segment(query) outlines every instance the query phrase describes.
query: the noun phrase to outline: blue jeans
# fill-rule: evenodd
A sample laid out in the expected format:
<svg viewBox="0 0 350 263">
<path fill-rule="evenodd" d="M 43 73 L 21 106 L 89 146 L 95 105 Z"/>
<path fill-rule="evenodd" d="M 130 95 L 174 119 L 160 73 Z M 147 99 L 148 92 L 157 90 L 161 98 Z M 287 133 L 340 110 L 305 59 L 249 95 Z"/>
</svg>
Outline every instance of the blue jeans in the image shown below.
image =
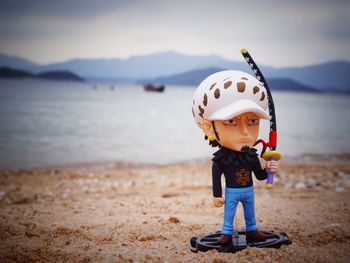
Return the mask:
<svg viewBox="0 0 350 263">
<path fill-rule="evenodd" d="M 254 203 L 254 191 L 253 186 L 245 188 L 225 188 L 225 201 L 224 218 L 224 222 L 222 232 L 222 234 L 232 235 L 234 231 L 233 226 L 233 221 L 236 211 L 237 206 L 239 201 L 243 204 L 244 215 L 246 226 L 246 231 L 249 232 L 257 230 L 255 214 Z"/>
</svg>

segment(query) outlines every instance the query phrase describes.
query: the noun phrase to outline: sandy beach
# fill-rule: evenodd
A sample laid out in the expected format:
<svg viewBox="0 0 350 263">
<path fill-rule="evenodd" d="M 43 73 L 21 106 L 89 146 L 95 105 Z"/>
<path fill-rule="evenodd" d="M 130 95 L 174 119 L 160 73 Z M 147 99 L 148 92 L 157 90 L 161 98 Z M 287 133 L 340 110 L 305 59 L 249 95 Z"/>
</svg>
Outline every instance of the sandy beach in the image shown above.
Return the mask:
<svg viewBox="0 0 350 263">
<path fill-rule="evenodd" d="M 294 243 L 277 249 L 270 248 L 266 249 L 249 248 L 234 254 L 221 253 L 214 251 L 193 253 L 189 242 L 191 237 L 215 232 L 221 229 L 224 209 L 212 207 L 210 160 L 202 160 L 165 165 L 156 165 L 117 163 L 69 166 L 50 169 L 23 171 L 0 171 L 0 262 L 7 262 L 140 262 L 340 262 L 349 262 L 350 250 L 350 155 L 346 156 L 319 156 L 291 159 L 281 162 L 281 173 L 275 177 L 275 184 L 272 190 L 265 189 L 265 182 L 255 181 L 256 211 L 258 225 L 262 231 L 285 231 Z M 237 213 L 239 230 L 244 230 L 244 221 L 241 206 Z"/>
</svg>

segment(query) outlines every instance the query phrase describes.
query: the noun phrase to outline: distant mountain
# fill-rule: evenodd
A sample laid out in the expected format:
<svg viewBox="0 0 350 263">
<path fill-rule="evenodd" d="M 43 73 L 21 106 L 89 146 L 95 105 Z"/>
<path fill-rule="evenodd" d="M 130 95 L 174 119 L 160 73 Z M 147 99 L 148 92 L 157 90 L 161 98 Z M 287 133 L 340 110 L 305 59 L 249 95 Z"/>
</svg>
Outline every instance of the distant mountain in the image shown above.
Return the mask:
<svg viewBox="0 0 350 263">
<path fill-rule="evenodd" d="M 185 85 L 196 86 L 200 84 L 206 77 L 216 72 L 223 70 L 224 69 L 214 68 L 210 68 L 206 69 L 194 70 L 174 75 L 170 76 L 162 77 L 152 80 L 142 81 L 145 82 L 150 82 L 158 84 L 175 85 Z"/>
<path fill-rule="evenodd" d="M 196 86 L 200 84 L 206 77 L 216 72 L 223 70 L 218 68 L 207 68 L 209 69 L 195 70 L 191 71 L 171 76 L 158 78 L 147 82 L 154 82 L 152 83 L 171 85 L 183 85 Z M 286 78 L 272 78 L 267 80 L 269 86 L 272 90 L 291 91 L 315 92 L 320 91 L 315 88 L 304 85 L 297 82 L 293 80 Z"/>
<path fill-rule="evenodd" d="M 244 61 L 240 62 L 229 61 L 215 55 L 201 56 L 198 55 L 194 56 L 171 52 L 162 52 L 153 54 L 141 56 L 133 56 L 127 59 L 75 59 L 62 62 L 45 65 L 38 65 L 33 62 L 32 69 L 29 64 L 24 68 L 17 66 L 12 67 L 27 70 L 37 73 L 41 71 L 62 70 L 72 71 L 85 78 L 91 78 L 126 79 L 133 80 L 147 78 L 155 78 L 165 76 L 196 69 L 213 67 L 228 68 L 234 68 L 238 70 L 249 70 L 248 66 Z M 8 66 L 10 56 L 6 56 L 4 61 L 0 55 L 0 66 Z M 18 57 L 14 57 L 15 62 Z M 9 64 L 18 64 L 12 62 Z"/>
<path fill-rule="evenodd" d="M 47 79 L 54 80 L 75 81 L 84 81 L 84 79 L 70 72 L 66 71 L 55 71 L 43 72 L 39 74 L 33 74 L 29 72 L 21 70 L 14 69 L 6 67 L 1 67 L 0 70 L 0 78 L 13 78 L 17 79 L 22 78 L 28 78 Z"/>
<path fill-rule="evenodd" d="M 1 67 L 0 70 L 0 78 L 25 78 L 34 77 L 34 75 L 26 71 L 13 69 L 11 68 L 5 67 Z"/>
<path fill-rule="evenodd" d="M 242 58 L 241 62 L 230 61 L 215 55 L 201 56 L 194 56 L 171 52 L 163 52 L 141 56 L 133 56 L 127 59 L 74 59 L 63 62 L 45 65 L 40 65 L 21 58 L 4 55 L 0 55 L 0 66 L 18 65 L 12 67 L 36 73 L 44 71 L 70 71 L 82 76 L 86 79 L 121 79 L 124 81 L 134 81 L 142 79 L 154 79 L 184 74 L 183 79 L 187 84 L 190 76 L 186 76 L 186 73 L 198 70 L 215 69 L 229 69 L 240 70 L 252 74 L 252 72 L 248 65 Z M 350 91 L 350 62 L 344 61 L 336 61 L 323 64 L 301 67 L 275 68 L 259 64 L 266 78 L 278 78 L 290 79 L 306 86 L 315 87 L 322 90 L 329 91 Z M 197 83 L 200 78 L 193 76 L 192 84 Z M 182 81 L 177 76 L 177 81 Z"/>
<path fill-rule="evenodd" d="M 346 61 L 336 61 L 317 65 L 295 68 L 284 68 L 273 70 L 272 71 L 270 67 L 263 72 L 269 77 L 287 77 L 295 80 L 301 83 L 315 87 L 327 91 L 333 90 L 334 91 L 350 91 L 350 63 Z"/>
<path fill-rule="evenodd" d="M 75 59 L 60 63 L 51 64 L 44 67 L 45 70 L 62 69 L 70 70 L 82 76 L 90 78 L 102 77 L 109 78 L 127 78 L 131 80 L 146 78 L 154 78 L 176 74 L 187 71 L 201 68 L 216 67 L 224 67 L 235 68 L 239 70 L 244 69 L 249 69 L 245 62 L 235 62 L 226 60 L 218 56 L 213 55 L 205 56 L 193 56 L 181 54 L 173 52 L 164 52 L 143 56 L 133 56 L 127 59 Z"/>
<path fill-rule="evenodd" d="M 0 54 L 0 67 L 6 67 L 10 68 L 23 70 L 33 72 L 35 72 L 40 69 L 41 65 L 37 64 L 26 59 L 15 56 L 6 55 L 4 54 Z"/>
<path fill-rule="evenodd" d="M 321 90 L 305 85 L 302 84 L 291 79 L 285 78 L 271 78 L 266 80 L 271 90 L 290 91 L 309 92 L 320 92 Z"/>
<path fill-rule="evenodd" d="M 36 75 L 36 77 L 44 79 L 58 80 L 77 81 L 84 81 L 84 79 L 77 75 L 71 72 L 67 71 L 46 71 L 48 72 L 43 72 L 39 74 Z"/>
</svg>

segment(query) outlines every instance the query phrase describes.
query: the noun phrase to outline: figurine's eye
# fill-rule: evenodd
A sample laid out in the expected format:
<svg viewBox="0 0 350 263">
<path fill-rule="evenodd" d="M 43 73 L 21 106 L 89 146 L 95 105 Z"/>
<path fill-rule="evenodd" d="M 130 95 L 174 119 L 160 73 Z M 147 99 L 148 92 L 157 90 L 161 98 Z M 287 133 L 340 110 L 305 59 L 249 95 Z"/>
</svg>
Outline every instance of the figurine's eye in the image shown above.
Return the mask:
<svg viewBox="0 0 350 263">
<path fill-rule="evenodd" d="M 255 125 L 259 124 L 259 119 L 258 119 L 252 118 L 254 119 L 250 119 L 248 122 L 248 125 Z"/>
<path fill-rule="evenodd" d="M 227 125 L 234 125 L 234 126 L 238 125 L 237 121 L 233 119 L 228 120 L 224 121 L 224 124 Z"/>
</svg>

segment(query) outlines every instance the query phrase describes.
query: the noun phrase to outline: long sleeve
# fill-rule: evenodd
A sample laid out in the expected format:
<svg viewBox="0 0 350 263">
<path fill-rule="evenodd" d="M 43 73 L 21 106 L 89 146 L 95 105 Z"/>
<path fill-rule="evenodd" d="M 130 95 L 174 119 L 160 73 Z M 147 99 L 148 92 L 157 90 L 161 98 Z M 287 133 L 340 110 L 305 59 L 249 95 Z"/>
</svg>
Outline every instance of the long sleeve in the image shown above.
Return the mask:
<svg viewBox="0 0 350 263">
<path fill-rule="evenodd" d="M 212 180 L 213 196 L 216 197 L 222 197 L 222 190 L 221 179 L 222 171 L 218 162 L 213 161 L 212 170 Z"/>
<path fill-rule="evenodd" d="M 263 180 L 267 179 L 267 173 L 266 169 L 262 169 L 260 161 L 259 160 L 257 156 L 256 158 L 254 158 L 252 169 L 254 173 L 256 178 L 259 180 Z"/>
</svg>

